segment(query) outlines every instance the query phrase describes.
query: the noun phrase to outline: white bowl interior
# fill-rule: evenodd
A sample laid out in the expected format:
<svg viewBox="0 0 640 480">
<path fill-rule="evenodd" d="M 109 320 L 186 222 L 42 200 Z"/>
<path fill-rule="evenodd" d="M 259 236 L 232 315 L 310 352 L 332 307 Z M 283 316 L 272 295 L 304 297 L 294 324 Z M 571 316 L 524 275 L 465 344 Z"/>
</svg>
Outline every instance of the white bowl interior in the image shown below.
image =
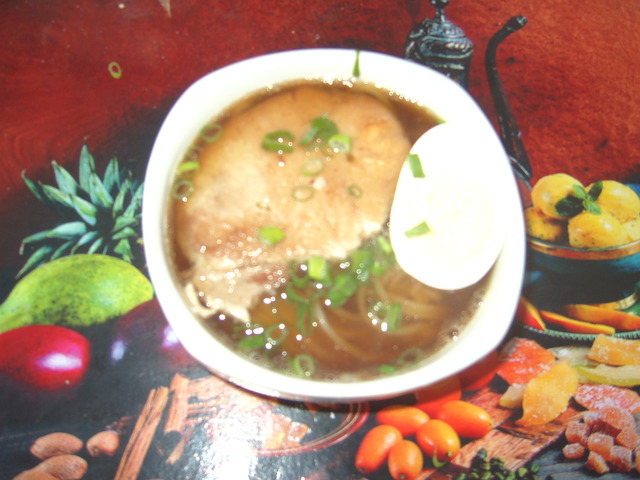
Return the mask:
<svg viewBox="0 0 640 480">
<path fill-rule="evenodd" d="M 355 50 L 329 49 L 313 49 L 275 53 L 239 62 L 206 75 L 187 89 L 173 107 L 162 125 L 151 153 L 146 176 L 143 206 L 143 236 L 149 271 L 158 299 L 169 322 L 186 349 L 212 372 L 243 387 L 263 394 L 299 400 L 332 401 L 356 401 L 388 397 L 406 393 L 454 374 L 475 362 L 495 348 L 504 337 L 512 321 L 524 276 L 525 242 L 522 208 L 513 173 L 501 143 L 485 115 L 463 88 L 440 73 L 413 62 L 383 54 L 363 51 L 359 53 L 360 79 L 402 94 L 407 98 L 425 105 L 446 121 L 466 123 L 477 138 L 482 138 L 483 153 L 478 171 L 491 180 L 500 199 L 507 226 L 505 244 L 491 275 L 487 293 L 480 309 L 458 338 L 414 369 L 376 379 L 349 383 L 300 379 L 269 370 L 242 358 L 217 341 L 185 305 L 173 275 L 166 239 L 166 225 L 169 194 L 175 167 L 204 124 L 235 101 L 266 87 L 301 79 L 351 79 L 357 54 Z"/>
</svg>

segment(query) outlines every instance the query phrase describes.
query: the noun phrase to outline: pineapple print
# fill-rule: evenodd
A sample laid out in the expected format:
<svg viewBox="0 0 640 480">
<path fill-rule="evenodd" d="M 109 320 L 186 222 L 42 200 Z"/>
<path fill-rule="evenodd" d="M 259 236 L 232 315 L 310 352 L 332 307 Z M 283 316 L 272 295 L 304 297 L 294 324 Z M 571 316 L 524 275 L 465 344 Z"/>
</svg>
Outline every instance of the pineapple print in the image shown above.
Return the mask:
<svg viewBox="0 0 640 480">
<path fill-rule="evenodd" d="M 33 182 L 23 173 L 22 177 L 31 192 L 42 202 L 53 209 L 63 221 L 51 229 L 32 234 L 23 240 L 20 249 L 20 255 L 30 252 L 30 257 L 16 276 L 20 277 L 42 264 L 60 257 L 80 253 L 95 253 L 113 255 L 133 264 L 141 254 L 141 211 L 143 188 L 143 183 L 135 180 L 131 171 L 120 168 L 116 158 L 111 159 L 107 166 L 102 180 L 96 172 L 95 160 L 85 144 L 81 151 L 79 161 L 79 177 L 77 181 L 68 171 L 54 161 L 52 162 L 57 187 Z"/>
</svg>

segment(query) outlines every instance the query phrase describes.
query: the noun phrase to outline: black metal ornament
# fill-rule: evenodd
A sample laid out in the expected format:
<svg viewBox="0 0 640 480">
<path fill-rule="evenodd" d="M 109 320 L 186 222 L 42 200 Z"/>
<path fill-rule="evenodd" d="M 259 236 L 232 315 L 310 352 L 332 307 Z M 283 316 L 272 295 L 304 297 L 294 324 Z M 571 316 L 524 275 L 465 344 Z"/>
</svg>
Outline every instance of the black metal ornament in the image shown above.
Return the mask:
<svg viewBox="0 0 640 480">
<path fill-rule="evenodd" d="M 471 40 L 467 38 L 463 30 L 445 17 L 444 10 L 450 0 L 430 0 L 437 10 L 433 19 L 425 19 L 414 27 L 408 35 L 406 40 L 405 57 L 435 69 L 446 75 L 467 89 L 468 85 L 469 73 L 474 46 Z"/>
</svg>

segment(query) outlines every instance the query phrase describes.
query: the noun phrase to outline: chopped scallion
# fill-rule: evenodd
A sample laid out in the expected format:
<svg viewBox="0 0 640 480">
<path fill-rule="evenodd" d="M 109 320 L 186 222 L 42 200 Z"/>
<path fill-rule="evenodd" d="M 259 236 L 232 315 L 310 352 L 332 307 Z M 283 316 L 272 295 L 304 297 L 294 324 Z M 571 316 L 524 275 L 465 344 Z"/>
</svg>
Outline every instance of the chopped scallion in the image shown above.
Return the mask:
<svg viewBox="0 0 640 480">
<path fill-rule="evenodd" d="M 399 302 L 395 302 L 388 306 L 388 310 L 386 320 L 388 327 L 388 331 L 393 332 L 397 331 L 400 327 L 402 322 L 402 307 Z"/>
<path fill-rule="evenodd" d="M 309 277 L 304 270 L 302 274 L 298 274 L 297 270 L 301 270 L 298 268 L 296 268 L 296 264 L 292 261 L 289 265 L 289 281 L 297 288 L 303 288 L 307 286 L 309 282 Z"/>
<path fill-rule="evenodd" d="M 293 147 L 294 137 L 293 133 L 287 130 L 276 130 L 266 134 L 261 145 L 264 149 L 269 151 L 289 153 L 293 151 Z"/>
<path fill-rule="evenodd" d="M 287 298 L 290 302 L 297 303 L 306 303 L 308 302 L 307 298 L 297 293 L 292 286 L 288 284 L 285 291 L 287 296 Z"/>
<path fill-rule="evenodd" d="M 110 62 L 108 66 L 108 70 L 111 75 L 114 79 L 118 79 L 122 77 L 123 71 L 121 67 L 118 62 L 114 61 Z"/>
<path fill-rule="evenodd" d="M 223 128 L 219 123 L 214 122 L 204 126 L 200 132 L 200 138 L 208 143 L 212 143 L 216 141 L 220 138 L 222 134 Z"/>
<path fill-rule="evenodd" d="M 291 195 L 294 200 L 302 202 L 305 202 L 311 199 L 314 195 L 314 190 L 311 186 L 305 185 L 300 185 L 302 186 L 297 186 L 292 189 Z"/>
<path fill-rule="evenodd" d="M 379 373 L 384 374 L 388 374 L 393 373 L 396 371 L 396 367 L 392 365 L 384 364 L 380 365 L 378 369 Z"/>
<path fill-rule="evenodd" d="M 308 270 L 308 275 L 311 279 L 319 281 L 323 281 L 327 279 L 329 274 L 328 262 L 324 257 L 316 256 L 311 256 L 307 262 Z"/>
<path fill-rule="evenodd" d="M 406 238 L 413 238 L 428 234 L 431 230 L 425 220 L 405 232 Z"/>
<path fill-rule="evenodd" d="M 265 330 L 264 334 L 267 342 L 274 346 L 280 345 L 288 336 L 288 332 L 284 325 L 272 325 Z"/>
<path fill-rule="evenodd" d="M 325 115 L 314 118 L 311 122 L 311 127 L 301 139 L 300 144 L 305 145 L 311 144 L 313 142 L 319 140 L 322 142 L 326 142 L 330 137 L 338 133 L 337 125 Z"/>
<path fill-rule="evenodd" d="M 369 278 L 374 261 L 374 256 L 373 251 L 369 248 L 365 248 L 354 251 L 352 255 L 352 270 L 356 275 L 357 280 L 361 282 L 366 282 Z"/>
<path fill-rule="evenodd" d="M 416 154 L 412 153 L 407 156 L 407 161 L 409 165 L 412 174 L 414 178 L 423 178 L 426 176 L 423 169 L 420 157 Z"/>
<path fill-rule="evenodd" d="M 391 244 L 388 238 L 382 235 L 378 235 L 376 238 L 376 244 L 379 250 L 382 254 L 390 256 L 394 255 L 393 249 Z"/>
<path fill-rule="evenodd" d="M 298 305 L 296 317 L 296 325 L 300 333 L 304 335 L 309 335 L 313 326 L 313 312 L 311 304 L 309 301 L 304 301 Z"/>
<path fill-rule="evenodd" d="M 292 359 L 291 364 L 292 369 L 295 374 L 304 377 L 309 377 L 314 374 L 316 369 L 314 359 L 310 355 L 306 354 L 299 354 Z"/>
<path fill-rule="evenodd" d="M 362 189 L 358 186 L 354 184 L 353 184 L 348 187 L 348 193 L 355 198 L 361 198 L 363 194 Z"/>
<path fill-rule="evenodd" d="M 337 153 L 349 153 L 351 149 L 351 137 L 345 134 L 338 133 L 333 135 L 328 139 L 327 143 L 330 149 Z"/>
<path fill-rule="evenodd" d="M 352 75 L 356 78 L 360 76 L 360 51 L 358 48 L 356 51 L 356 57 L 355 62 L 353 68 Z"/>
<path fill-rule="evenodd" d="M 342 305 L 355 294 L 359 286 L 357 278 L 350 272 L 343 271 L 337 274 L 334 280 L 334 284 L 330 289 L 327 295 L 328 300 L 330 301 L 332 307 L 338 307 Z"/>
<path fill-rule="evenodd" d="M 173 184 L 171 192 L 173 198 L 177 199 L 182 200 L 190 195 L 194 191 L 194 187 L 193 182 L 187 179 L 179 179 Z"/>
<path fill-rule="evenodd" d="M 418 348 L 412 348 L 407 350 L 401 354 L 397 361 L 398 365 L 403 366 L 409 366 L 414 365 L 420 361 L 423 357 L 422 351 Z"/>
<path fill-rule="evenodd" d="M 180 175 L 186 173 L 192 172 L 198 169 L 199 169 L 200 165 L 198 161 L 193 160 L 191 161 L 187 161 L 180 164 L 177 169 L 177 174 Z"/>
<path fill-rule="evenodd" d="M 317 176 L 323 171 L 324 167 L 324 163 L 322 159 L 316 157 L 307 159 L 302 166 L 302 173 L 307 176 Z"/>
<path fill-rule="evenodd" d="M 258 238 L 260 242 L 267 246 L 273 246 L 280 242 L 285 238 L 285 234 L 279 227 L 273 226 L 266 226 L 259 229 L 258 234 Z"/>
</svg>

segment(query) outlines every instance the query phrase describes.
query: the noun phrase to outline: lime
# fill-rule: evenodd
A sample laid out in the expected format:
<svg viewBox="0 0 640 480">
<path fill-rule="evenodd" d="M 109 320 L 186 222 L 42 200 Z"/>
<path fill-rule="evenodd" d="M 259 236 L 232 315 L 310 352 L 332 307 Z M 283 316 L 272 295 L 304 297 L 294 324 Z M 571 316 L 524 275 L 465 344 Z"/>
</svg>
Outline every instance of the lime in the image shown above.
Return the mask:
<svg viewBox="0 0 640 480">
<path fill-rule="evenodd" d="M 42 265 L 32 271 L 18 282 L 0 308 L 0 333 L 18 327 L 34 324 L 53 324 L 74 327 L 84 327 L 102 323 L 110 319 L 120 316 L 140 304 L 153 298 L 154 293 L 152 285 L 145 275 L 132 265 L 118 258 L 106 255 L 92 254 L 79 254 L 59 258 Z"/>
</svg>

